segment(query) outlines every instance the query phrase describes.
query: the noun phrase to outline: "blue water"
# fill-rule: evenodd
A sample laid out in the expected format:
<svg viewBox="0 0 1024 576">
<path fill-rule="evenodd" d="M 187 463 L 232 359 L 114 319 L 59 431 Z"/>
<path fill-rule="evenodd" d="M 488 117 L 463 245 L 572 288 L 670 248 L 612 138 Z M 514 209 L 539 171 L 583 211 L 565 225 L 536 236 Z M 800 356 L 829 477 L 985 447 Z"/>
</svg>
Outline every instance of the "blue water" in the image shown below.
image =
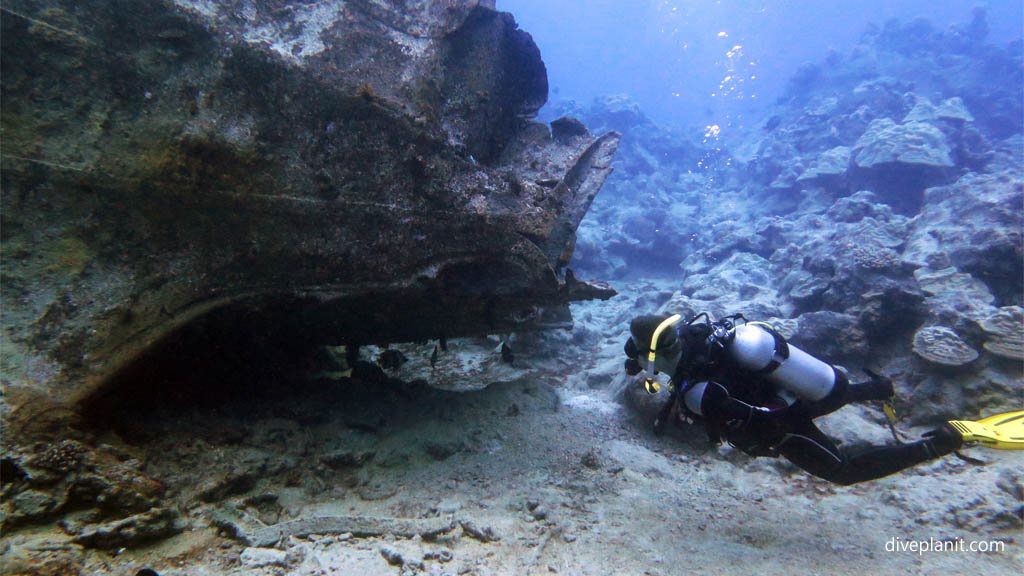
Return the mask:
<svg viewBox="0 0 1024 576">
<path fill-rule="evenodd" d="M 689 125 L 722 124 L 758 113 L 777 99 L 792 75 L 803 62 L 821 62 L 831 49 L 843 55 L 853 47 L 869 25 L 881 26 L 892 17 L 907 22 L 926 16 L 937 31 L 969 23 L 973 7 L 983 5 L 973 0 L 932 1 L 852 0 L 825 2 L 818 0 L 582 0 L 498 0 L 498 9 L 511 12 L 539 46 L 548 70 L 551 102 L 570 98 L 587 104 L 596 94 L 629 94 L 649 116 L 662 123 Z M 1021 38 L 1024 27 L 1024 3 L 1020 0 L 994 0 L 987 3 L 988 42 L 999 46 Z"/>
</svg>

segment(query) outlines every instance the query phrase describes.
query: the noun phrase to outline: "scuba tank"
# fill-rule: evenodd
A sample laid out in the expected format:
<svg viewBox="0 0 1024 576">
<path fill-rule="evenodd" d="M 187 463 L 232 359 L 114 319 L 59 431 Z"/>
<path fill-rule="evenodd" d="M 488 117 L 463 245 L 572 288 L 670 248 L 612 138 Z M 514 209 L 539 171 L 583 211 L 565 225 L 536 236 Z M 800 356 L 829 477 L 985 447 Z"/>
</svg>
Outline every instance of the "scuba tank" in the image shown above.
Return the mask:
<svg viewBox="0 0 1024 576">
<path fill-rule="evenodd" d="M 725 345 L 728 355 L 742 368 L 762 375 L 785 390 L 810 401 L 819 401 L 825 399 L 835 388 L 840 377 L 838 372 L 833 366 L 814 357 L 795 346 L 788 344 L 782 336 L 769 327 L 755 323 L 744 323 L 730 330 Z"/>
</svg>

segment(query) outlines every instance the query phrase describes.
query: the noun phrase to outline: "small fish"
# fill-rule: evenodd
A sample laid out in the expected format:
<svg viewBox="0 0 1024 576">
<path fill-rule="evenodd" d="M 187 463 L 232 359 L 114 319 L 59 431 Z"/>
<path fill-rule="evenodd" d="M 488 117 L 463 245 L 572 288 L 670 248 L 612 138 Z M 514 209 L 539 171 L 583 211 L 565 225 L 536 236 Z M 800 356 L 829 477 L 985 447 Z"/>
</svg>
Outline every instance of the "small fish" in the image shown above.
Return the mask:
<svg viewBox="0 0 1024 576">
<path fill-rule="evenodd" d="M 438 357 L 438 347 L 439 346 L 435 345 L 433 352 L 430 358 L 430 367 L 435 368 L 437 363 Z"/>
<path fill-rule="evenodd" d="M 502 342 L 501 351 L 501 355 L 503 362 L 510 364 L 514 361 L 514 355 L 510 347 L 504 342 Z"/>
</svg>

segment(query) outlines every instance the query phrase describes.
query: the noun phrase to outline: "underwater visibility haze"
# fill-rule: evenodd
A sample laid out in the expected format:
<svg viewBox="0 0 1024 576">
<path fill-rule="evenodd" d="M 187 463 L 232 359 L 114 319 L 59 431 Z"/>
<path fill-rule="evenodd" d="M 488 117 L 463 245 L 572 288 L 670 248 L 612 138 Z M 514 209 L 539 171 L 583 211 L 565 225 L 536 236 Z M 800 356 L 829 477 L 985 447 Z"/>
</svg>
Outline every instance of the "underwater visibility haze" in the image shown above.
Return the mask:
<svg viewBox="0 0 1024 576">
<path fill-rule="evenodd" d="M 1024 571 L 1024 18 L 1021 1 L 949 2 L 402 0 L 6 0 L 0 8 L 0 298 L 0 442 L 0 575 L 214 575 L 825 574 L 1017 574 Z"/>
</svg>

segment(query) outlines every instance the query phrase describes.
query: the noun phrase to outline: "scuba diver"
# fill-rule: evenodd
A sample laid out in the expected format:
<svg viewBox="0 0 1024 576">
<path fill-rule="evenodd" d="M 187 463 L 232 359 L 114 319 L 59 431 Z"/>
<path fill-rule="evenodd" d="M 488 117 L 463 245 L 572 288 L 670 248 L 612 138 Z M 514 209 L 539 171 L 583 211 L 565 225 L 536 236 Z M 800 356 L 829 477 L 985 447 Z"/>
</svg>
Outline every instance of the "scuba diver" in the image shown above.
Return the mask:
<svg viewBox="0 0 1024 576">
<path fill-rule="evenodd" d="M 714 322 L 703 312 L 687 323 L 678 316 L 639 316 L 630 323 L 631 336 L 625 346 L 627 373 L 634 376 L 647 369 L 646 388 L 652 395 L 661 387 L 655 378 L 658 372 L 670 373 L 672 394 L 655 423 L 655 432 L 660 434 L 669 419 L 680 420 L 684 415 L 702 421 L 713 445 L 724 440 L 751 456 L 782 456 L 810 474 L 844 486 L 877 479 L 954 452 L 964 444 L 965 437 L 952 422 L 926 433 L 921 441 L 891 445 L 840 447 L 816 426 L 813 419 L 832 412 L 849 403 L 876 400 L 889 401 L 894 395 L 891 380 L 868 371 L 870 381 L 851 384 L 844 372 L 790 344 L 768 324 L 747 321 L 739 314 Z"/>
</svg>

